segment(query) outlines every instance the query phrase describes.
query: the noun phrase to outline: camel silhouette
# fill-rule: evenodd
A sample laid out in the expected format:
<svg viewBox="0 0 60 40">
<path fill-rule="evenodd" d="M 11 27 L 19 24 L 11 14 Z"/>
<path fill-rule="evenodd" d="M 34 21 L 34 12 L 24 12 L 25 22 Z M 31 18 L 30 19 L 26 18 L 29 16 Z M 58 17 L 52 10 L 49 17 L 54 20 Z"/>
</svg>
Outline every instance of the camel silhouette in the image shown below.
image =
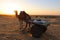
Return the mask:
<svg viewBox="0 0 60 40">
<path fill-rule="evenodd" d="M 19 19 L 20 25 L 20 29 L 24 28 L 23 27 L 22 23 L 23 24 L 24 21 L 26 24 L 26 25 L 24 29 L 26 29 L 28 26 L 28 24 L 30 28 L 30 23 L 28 22 L 32 19 L 31 18 L 25 11 L 20 11 L 19 15 L 18 16 L 18 11 L 15 11 L 15 14 L 18 19 Z"/>
</svg>

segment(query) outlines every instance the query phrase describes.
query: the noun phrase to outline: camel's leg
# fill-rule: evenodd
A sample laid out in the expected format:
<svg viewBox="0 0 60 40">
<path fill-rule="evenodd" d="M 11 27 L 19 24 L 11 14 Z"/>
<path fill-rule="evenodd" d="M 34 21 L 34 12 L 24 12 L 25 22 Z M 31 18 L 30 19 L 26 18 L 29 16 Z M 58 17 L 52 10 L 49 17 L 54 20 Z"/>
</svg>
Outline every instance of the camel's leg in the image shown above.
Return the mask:
<svg viewBox="0 0 60 40">
<path fill-rule="evenodd" d="M 27 22 L 25 28 L 26 30 L 27 27 Z"/>
<path fill-rule="evenodd" d="M 28 26 L 28 22 L 27 24 L 26 22 L 24 30 L 26 30 Z"/>
<path fill-rule="evenodd" d="M 28 32 L 30 29 L 30 23 L 28 23 Z"/>
<path fill-rule="evenodd" d="M 30 23 L 26 23 L 26 25 L 24 29 L 24 31 L 25 29 L 28 33 L 30 29 Z"/>
<path fill-rule="evenodd" d="M 29 29 L 30 27 L 30 22 L 29 24 Z"/>
<path fill-rule="evenodd" d="M 20 29 L 23 29 L 23 20 L 20 20 Z"/>
</svg>

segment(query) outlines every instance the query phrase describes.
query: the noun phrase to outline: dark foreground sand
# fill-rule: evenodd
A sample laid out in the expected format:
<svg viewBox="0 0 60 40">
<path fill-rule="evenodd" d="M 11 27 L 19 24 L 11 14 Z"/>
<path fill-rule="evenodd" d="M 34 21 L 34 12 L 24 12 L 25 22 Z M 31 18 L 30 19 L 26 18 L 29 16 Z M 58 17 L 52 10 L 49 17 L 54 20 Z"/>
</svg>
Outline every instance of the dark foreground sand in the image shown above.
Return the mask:
<svg viewBox="0 0 60 40">
<path fill-rule="evenodd" d="M 19 23 L 17 19 L 13 17 L 9 18 L 11 17 L 0 17 L 0 40 L 60 40 L 60 24 L 52 24 L 49 26 L 48 27 L 47 31 L 43 34 L 41 38 L 33 38 L 31 34 L 26 32 L 26 33 L 23 34 L 23 33 L 19 31 Z M 48 20 L 51 21 L 53 22 L 53 20 Z M 55 19 L 54 21 L 56 21 Z"/>
</svg>

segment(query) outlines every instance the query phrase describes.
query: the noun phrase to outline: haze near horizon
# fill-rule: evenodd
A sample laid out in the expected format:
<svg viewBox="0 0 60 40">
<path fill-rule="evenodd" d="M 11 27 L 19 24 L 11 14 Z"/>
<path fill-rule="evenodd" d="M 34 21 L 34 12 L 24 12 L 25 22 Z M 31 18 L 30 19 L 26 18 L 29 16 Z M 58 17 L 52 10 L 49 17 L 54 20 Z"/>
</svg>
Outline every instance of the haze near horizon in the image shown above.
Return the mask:
<svg viewBox="0 0 60 40">
<path fill-rule="evenodd" d="M 60 15 L 60 0 L 0 0 L 0 14 L 10 15 L 14 15 L 14 13 L 15 15 L 14 10 L 17 10 L 19 12 L 23 10 L 27 12 L 28 14 L 33 15 Z"/>
</svg>

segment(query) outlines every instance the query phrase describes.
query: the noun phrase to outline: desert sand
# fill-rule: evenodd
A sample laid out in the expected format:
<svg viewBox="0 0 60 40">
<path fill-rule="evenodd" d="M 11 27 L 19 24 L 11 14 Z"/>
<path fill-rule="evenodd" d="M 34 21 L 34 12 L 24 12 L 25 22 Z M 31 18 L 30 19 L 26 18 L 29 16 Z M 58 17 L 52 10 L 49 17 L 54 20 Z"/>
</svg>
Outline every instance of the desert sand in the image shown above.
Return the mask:
<svg viewBox="0 0 60 40">
<path fill-rule="evenodd" d="M 60 24 L 59 24 L 60 22 L 60 18 L 42 18 L 40 19 L 46 20 L 50 22 L 51 22 L 50 26 L 48 26 L 47 31 L 43 34 L 41 38 L 33 38 L 31 34 L 26 32 L 26 33 L 23 34 L 23 33 L 19 31 L 19 26 L 20 28 L 18 19 L 14 16 L 0 16 L 0 40 L 60 40 Z M 36 18 L 34 17 L 33 17 L 31 18 Z M 39 15 L 39 17 L 40 17 L 40 16 Z"/>
</svg>

